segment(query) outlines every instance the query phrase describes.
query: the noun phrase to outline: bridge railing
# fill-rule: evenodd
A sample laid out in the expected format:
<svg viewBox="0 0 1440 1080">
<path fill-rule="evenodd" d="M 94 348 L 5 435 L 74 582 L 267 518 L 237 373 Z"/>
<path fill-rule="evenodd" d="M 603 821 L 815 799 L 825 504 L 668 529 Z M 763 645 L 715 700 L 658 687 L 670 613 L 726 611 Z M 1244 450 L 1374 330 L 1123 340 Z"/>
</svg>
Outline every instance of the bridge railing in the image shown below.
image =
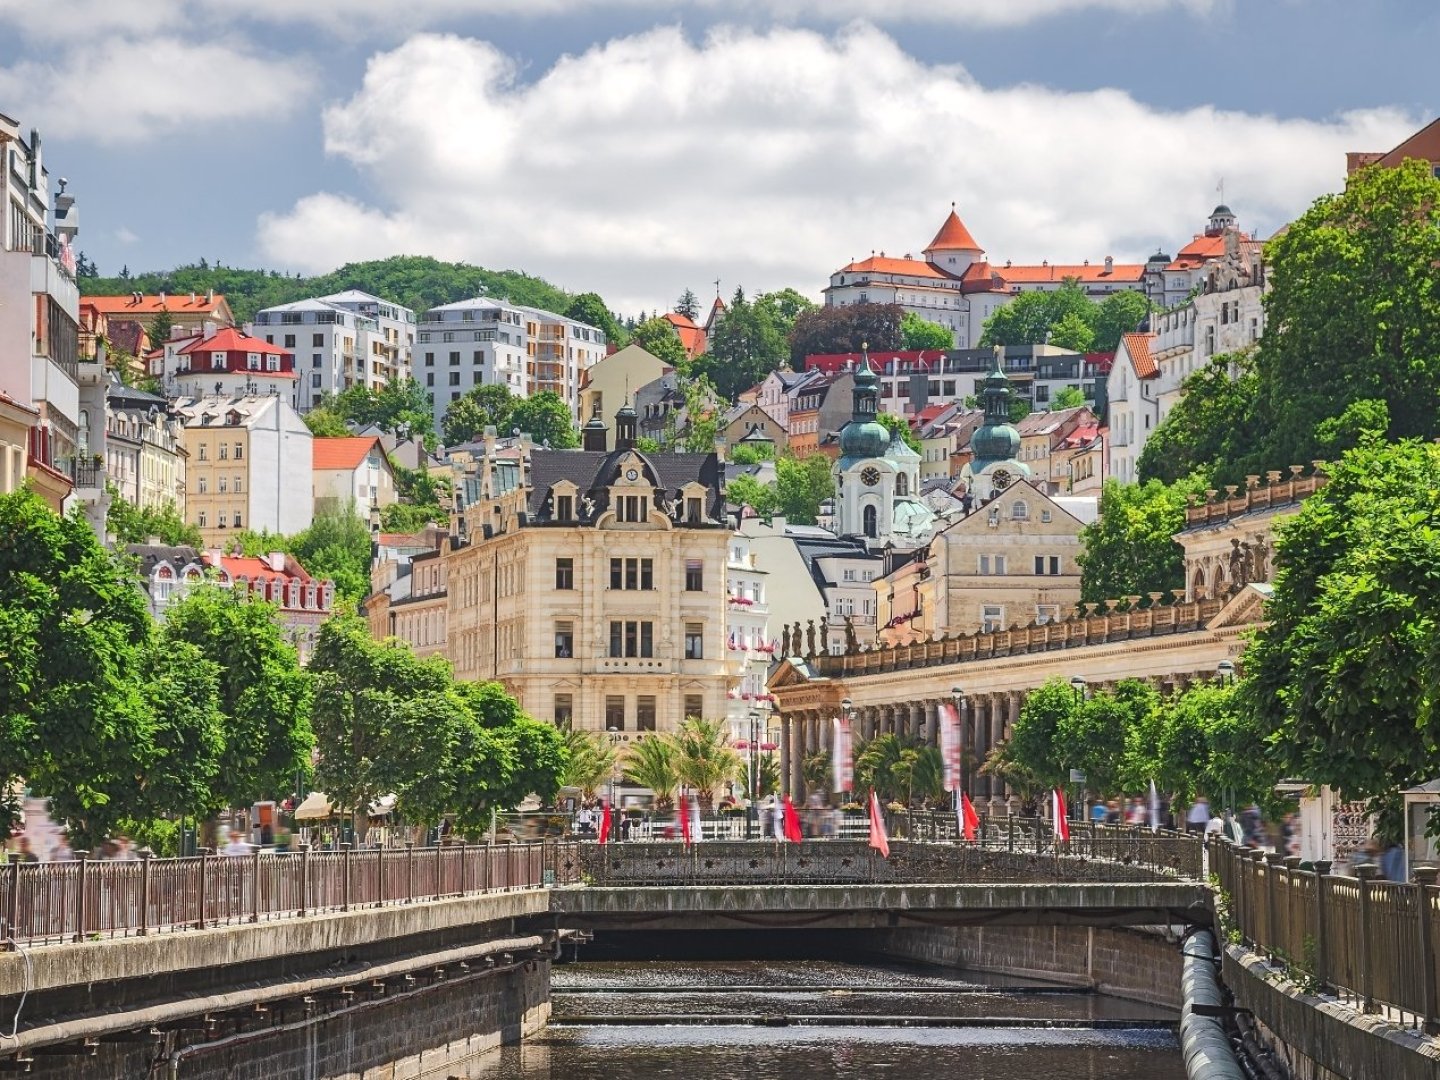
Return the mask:
<svg viewBox="0 0 1440 1080">
<path fill-rule="evenodd" d="M 1285 965 L 1300 985 L 1329 992 L 1367 1012 L 1383 1012 L 1401 1024 L 1440 1032 L 1440 1004 L 1437 1000 L 1437 944 L 1440 940 L 1440 869 L 1414 866 L 1415 883 L 1377 881 L 1378 867 L 1358 866 L 1355 877 L 1331 874 L 1331 863 L 1324 861 L 1302 870 L 1300 858 L 1242 848 L 1215 838 L 1210 845 L 1210 864 L 1221 889 L 1221 926 L 1275 962 Z"/>
<path fill-rule="evenodd" d="M 263 852 L 231 856 L 207 854 L 186 858 L 97 861 L 82 857 L 72 862 L 12 863 L 0 868 L 0 941 L 32 945 L 171 932 L 477 894 L 511 891 L 578 880 L 578 865 L 569 842 L 515 845 L 452 845 L 331 851 Z"/>
</svg>

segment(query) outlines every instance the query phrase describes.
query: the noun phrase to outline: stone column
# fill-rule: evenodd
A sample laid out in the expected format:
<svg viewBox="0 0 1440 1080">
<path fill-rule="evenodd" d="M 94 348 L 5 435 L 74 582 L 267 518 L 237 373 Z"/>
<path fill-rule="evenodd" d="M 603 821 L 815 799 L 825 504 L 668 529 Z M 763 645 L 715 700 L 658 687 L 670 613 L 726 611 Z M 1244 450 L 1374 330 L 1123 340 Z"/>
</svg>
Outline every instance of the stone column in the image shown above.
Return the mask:
<svg viewBox="0 0 1440 1080">
<path fill-rule="evenodd" d="M 908 730 L 911 737 L 923 745 L 925 741 L 925 716 L 924 705 L 923 701 L 911 701 L 908 706 L 909 716 Z"/>
<path fill-rule="evenodd" d="M 792 724 L 791 717 L 787 714 L 782 714 L 781 719 L 780 752 L 780 779 L 783 794 L 792 794 L 791 787 L 791 763 L 792 759 L 791 742 L 791 732 Z"/>
<path fill-rule="evenodd" d="M 804 757 L 804 721 L 803 714 L 798 714 L 792 718 L 789 744 L 791 749 L 790 756 L 790 796 L 797 803 L 803 803 L 804 795 L 804 787 L 802 766 Z"/>
<path fill-rule="evenodd" d="M 966 792 L 973 793 L 973 759 L 976 752 L 976 742 L 975 735 L 982 717 L 987 699 L 983 696 L 967 696 L 960 711 L 960 739 L 962 770 L 962 784 Z"/>
</svg>

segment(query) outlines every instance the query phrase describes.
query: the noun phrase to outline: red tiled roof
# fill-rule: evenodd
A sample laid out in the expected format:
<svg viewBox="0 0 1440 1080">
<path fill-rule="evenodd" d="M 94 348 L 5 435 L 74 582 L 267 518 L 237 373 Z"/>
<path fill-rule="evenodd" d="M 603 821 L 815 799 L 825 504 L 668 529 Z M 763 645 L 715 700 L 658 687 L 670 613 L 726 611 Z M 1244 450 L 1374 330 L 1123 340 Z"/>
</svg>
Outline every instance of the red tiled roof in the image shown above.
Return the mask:
<svg viewBox="0 0 1440 1080">
<path fill-rule="evenodd" d="M 192 352 L 212 352 L 216 351 L 254 353 L 283 356 L 290 355 L 287 350 L 258 338 L 246 335 L 235 327 L 225 327 L 206 339 L 197 334 L 187 345 L 177 351 L 181 354 L 188 354 Z"/>
<path fill-rule="evenodd" d="M 1222 257 L 1225 253 L 1225 236 L 1221 234 L 1202 234 L 1194 237 L 1192 241 L 1181 248 L 1174 260 L 1166 266 L 1166 270 L 1182 270 L 1195 268 L 1210 260 Z M 1238 237 L 1242 243 L 1251 241 L 1251 236 L 1242 232 Z"/>
<path fill-rule="evenodd" d="M 955 250 L 959 249 L 979 252 L 983 250 L 957 215 L 952 205 L 952 210 L 932 241 L 923 251 L 928 252 L 941 249 Z"/>
<path fill-rule="evenodd" d="M 222 555 L 219 560 L 221 567 L 233 580 L 243 576 L 250 580 L 288 580 L 293 578 L 306 582 L 313 580 L 300 564 L 292 559 L 287 561 L 287 566 L 293 566 L 296 571 L 293 575 L 285 572 L 272 569 L 264 559 L 257 557 L 250 557 Z M 214 564 L 214 557 L 206 554 L 205 559 L 207 563 Z"/>
<path fill-rule="evenodd" d="M 205 294 L 194 294 L 194 300 L 189 293 L 176 294 L 165 294 L 163 301 L 160 295 L 142 295 L 138 301 L 130 294 L 115 296 L 86 296 L 85 302 L 94 306 L 96 310 L 107 315 L 157 314 L 163 310 L 172 313 L 200 314 L 214 312 L 224 308 L 228 311 L 228 305 L 223 295 L 217 294 L 207 301 Z"/>
<path fill-rule="evenodd" d="M 1003 290 L 1006 286 L 1055 282 L 1061 282 L 1071 277 L 1084 284 L 1096 284 L 1110 282 L 1138 282 L 1142 280 L 1145 267 L 1141 264 L 1112 263 L 1109 270 L 1102 261 L 1097 263 L 1073 264 L 1011 265 L 999 266 L 986 262 L 973 263 L 961 277 L 968 291 L 984 291 L 996 288 L 994 278 L 999 278 L 999 287 Z M 973 285 L 979 288 L 968 288 Z"/>
<path fill-rule="evenodd" d="M 1158 367 L 1151 354 L 1150 346 L 1154 336 L 1146 333 L 1135 332 L 1122 335 L 1121 344 L 1129 355 L 1137 377 L 1142 379 L 1154 377 L 1158 374 Z"/>
<path fill-rule="evenodd" d="M 667 312 L 663 317 L 674 326 L 688 358 L 692 359 L 706 351 L 706 333 L 688 317 L 678 312 Z"/>
<path fill-rule="evenodd" d="M 1076 448 L 1087 445 L 1095 439 L 1099 432 L 1098 422 L 1079 426 L 1063 440 L 1062 446 L 1066 448 Z"/>
<path fill-rule="evenodd" d="M 870 355 L 871 364 L 878 374 L 885 374 L 884 369 L 888 362 L 895 359 L 907 362 L 924 364 L 927 371 L 945 356 L 942 350 L 888 350 Z M 835 354 L 812 354 L 805 357 L 804 370 L 820 370 L 830 374 L 842 372 L 849 366 L 858 369 L 863 355 L 858 352 Z"/>
<path fill-rule="evenodd" d="M 383 445 L 378 437 L 357 437 L 315 437 L 312 442 L 312 466 L 314 470 L 353 470 L 363 462 L 372 448 L 380 446 L 383 454 Z"/>
<path fill-rule="evenodd" d="M 1100 352 L 1089 352 L 1084 354 L 1084 363 L 1093 366 L 1098 374 L 1108 374 L 1113 366 L 1115 355 L 1115 351 L 1104 351 Z"/>
<path fill-rule="evenodd" d="M 927 261 L 903 258 L 886 257 L 881 255 L 850 263 L 841 269 L 840 273 L 875 273 L 896 274 L 937 279 L 951 279 L 952 277 Z"/>
</svg>

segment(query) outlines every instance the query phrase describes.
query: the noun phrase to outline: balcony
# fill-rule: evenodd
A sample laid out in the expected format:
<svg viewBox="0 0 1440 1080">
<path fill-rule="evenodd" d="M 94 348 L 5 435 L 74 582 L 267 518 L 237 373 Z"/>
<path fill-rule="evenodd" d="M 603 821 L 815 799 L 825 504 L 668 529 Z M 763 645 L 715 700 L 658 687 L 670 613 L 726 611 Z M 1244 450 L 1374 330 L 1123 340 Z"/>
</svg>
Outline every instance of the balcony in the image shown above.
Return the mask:
<svg viewBox="0 0 1440 1080">
<path fill-rule="evenodd" d="M 103 462 L 96 462 L 92 457 L 77 457 L 71 461 L 68 472 L 76 489 L 101 489 L 105 486 L 106 472 Z"/>
</svg>

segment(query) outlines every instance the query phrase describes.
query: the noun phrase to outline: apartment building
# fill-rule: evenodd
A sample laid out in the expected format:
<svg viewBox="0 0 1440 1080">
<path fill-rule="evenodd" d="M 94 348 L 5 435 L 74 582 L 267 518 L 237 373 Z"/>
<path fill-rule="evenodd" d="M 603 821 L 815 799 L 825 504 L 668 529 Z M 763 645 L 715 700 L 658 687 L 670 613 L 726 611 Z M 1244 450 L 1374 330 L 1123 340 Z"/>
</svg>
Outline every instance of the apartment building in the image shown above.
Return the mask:
<svg viewBox="0 0 1440 1080">
<path fill-rule="evenodd" d="M 313 409 L 323 396 L 337 394 L 356 385 L 376 389 L 412 375 L 416 325 L 415 311 L 359 290 L 349 290 L 260 310 L 246 330 L 293 355 L 298 379 L 296 406 L 302 412 Z"/>
<path fill-rule="evenodd" d="M 293 354 L 274 344 L 246 334 L 233 327 L 217 328 L 207 322 L 199 333 L 183 336 L 178 332 L 155 351 L 148 362 L 150 374 L 160 381 L 170 397 L 236 396 L 277 396 L 287 401 L 293 409 L 299 407 L 298 381 Z"/>
<path fill-rule="evenodd" d="M 78 452 L 79 387 L 79 300 L 72 243 L 79 228 L 74 196 L 66 194 L 63 178 L 53 195 L 39 135 L 34 129 L 24 138 L 17 121 L 0 114 L 0 205 L 5 209 L 0 224 L 0 393 L 23 407 L 33 407 L 39 415 L 27 439 L 26 473 L 42 495 L 57 509 L 70 493 L 70 474 Z"/>
<path fill-rule="evenodd" d="M 431 308 L 418 317 L 413 372 L 431 400 L 437 431 L 450 404 L 478 385 L 504 385 L 515 396 L 524 398 L 546 390 L 556 393 L 579 415 L 585 372 L 606 355 L 606 338 L 601 330 L 547 311 L 483 297 Z"/>
<path fill-rule="evenodd" d="M 457 488 L 464 501 L 444 555 L 449 599 L 446 652 L 459 679 L 499 679 L 530 714 L 566 727 L 613 732 L 620 743 L 655 731 L 672 731 L 687 715 L 721 719 L 727 712 L 727 692 L 741 682 L 727 650 L 729 529 L 724 521 L 719 462 L 714 454 L 644 454 L 635 450 L 636 421 L 623 410 L 616 418 L 616 450 L 535 450 L 527 442 L 502 452 L 491 436 Z"/>
<path fill-rule="evenodd" d="M 1108 474 L 1125 483 L 1136 482 L 1138 460 L 1150 435 L 1158 424 L 1160 415 L 1158 367 L 1153 356 L 1154 335 L 1145 333 L 1123 334 L 1107 383 L 1108 425 L 1110 433 Z"/>
<path fill-rule="evenodd" d="M 313 437 L 297 411 L 280 397 L 237 395 L 179 399 L 174 406 L 183 423 L 183 439 L 187 457 L 186 520 L 198 527 L 207 547 L 223 547 L 227 537 L 242 529 L 291 535 L 308 527 L 313 519 Z"/>
<path fill-rule="evenodd" d="M 734 731 L 744 731 L 749 713 L 756 710 L 765 711 L 768 701 L 766 681 L 770 664 L 777 651 L 770 631 L 768 586 L 770 575 L 757 559 L 752 540 L 739 531 L 730 535 L 726 566 L 726 647 L 729 672 L 739 682 L 728 690 L 727 716 Z"/>
</svg>

